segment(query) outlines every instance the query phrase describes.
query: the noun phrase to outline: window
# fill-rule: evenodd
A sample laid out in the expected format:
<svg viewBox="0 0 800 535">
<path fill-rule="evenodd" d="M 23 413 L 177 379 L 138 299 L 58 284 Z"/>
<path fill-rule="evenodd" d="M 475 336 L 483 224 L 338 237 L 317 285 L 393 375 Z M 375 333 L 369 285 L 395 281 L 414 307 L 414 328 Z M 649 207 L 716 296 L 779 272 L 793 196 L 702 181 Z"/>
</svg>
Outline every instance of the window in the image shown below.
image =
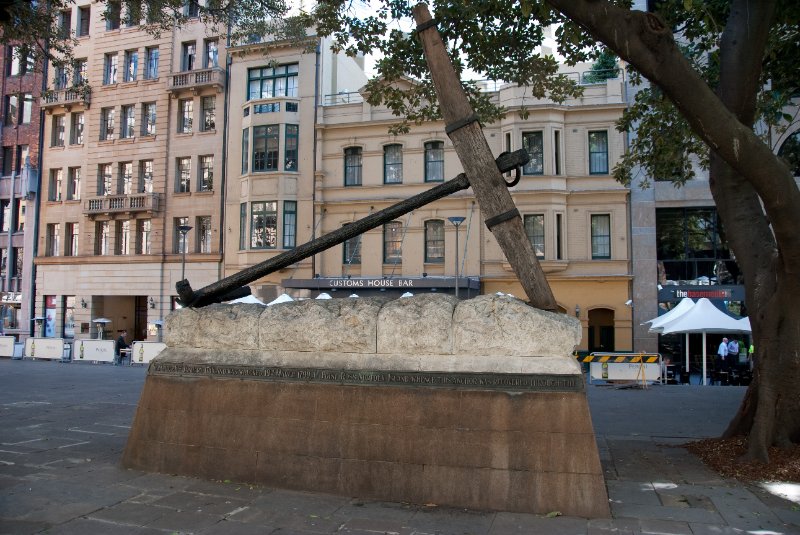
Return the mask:
<svg viewBox="0 0 800 535">
<path fill-rule="evenodd" d="M 142 103 L 142 136 L 152 136 L 156 135 L 156 121 L 157 117 L 156 110 L 157 110 L 155 102 Z"/>
<path fill-rule="evenodd" d="M 11 59 L 7 64 L 7 68 L 6 72 L 8 76 L 14 76 L 23 75 L 34 70 L 34 59 L 33 55 L 27 52 L 23 46 L 12 46 L 7 48 L 7 57 Z"/>
<path fill-rule="evenodd" d="M 350 147 L 345 149 L 344 160 L 344 186 L 354 186 L 362 184 L 362 151 L 361 147 Z"/>
<path fill-rule="evenodd" d="M 560 140 L 561 134 L 560 130 L 556 130 L 553 132 L 554 158 L 554 175 L 561 175 L 561 144 Z"/>
<path fill-rule="evenodd" d="M 124 81 L 127 82 L 135 81 L 137 77 L 138 65 L 138 50 L 130 50 L 125 52 L 124 61 Z"/>
<path fill-rule="evenodd" d="M 14 147 L 3 147 L 3 171 L 2 176 L 10 176 L 13 171 L 13 163 Z"/>
<path fill-rule="evenodd" d="M 102 108 L 101 111 L 100 137 L 100 141 L 109 140 L 114 140 L 114 108 Z"/>
<path fill-rule="evenodd" d="M 151 254 L 151 220 L 147 219 L 140 220 L 137 220 L 137 243 L 136 245 L 138 254 Z"/>
<path fill-rule="evenodd" d="M 250 249 L 269 249 L 277 247 L 277 202 L 253 202 L 251 205 L 251 223 L 250 228 L 251 232 Z"/>
<path fill-rule="evenodd" d="M 104 59 L 104 70 L 103 85 L 117 84 L 118 53 L 116 53 L 109 54 L 105 54 Z"/>
<path fill-rule="evenodd" d="M 5 115 L 4 124 L 7 126 L 11 126 L 16 124 L 18 111 L 18 95 L 5 95 Z"/>
<path fill-rule="evenodd" d="M 90 27 L 90 6 L 86 6 L 84 7 L 79 7 L 78 16 L 78 22 L 77 33 L 78 37 L 88 36 Z"/>
<path fill-rule="evenodd" d="M 215 96 L 206 96 L 201 99 L 202 111 L 202 116 L 201 131 L 211 131 L 215 130 Z"/>
<path fill-rule="evenodd" d="M 174 253 L 189 253 L 188 240 L 188 233 L 183 233 L 179 230 L 181 226 L 189 226 L 189 218 L 187 217 L 174 218 Z"/>
<path fill-rule="evenodd" d="M 294 248 L 296 245 L 297 223 L 297 205 L 296 201 L 284 201 L 283 206 L 283 248 L 288 249 Z"/>
<path fill-rule="evenodd" d="M 2 225 L 0 225 L 0 229 L 3 232 L 8 232 L 11 227 L 11 214 L 12 216 L 10 201 L 8 200 L 0 200 L 0 208 L 2 211 Z"/>
<path fill-rule="evenodd" d="M 17 154 L 16 169 L 17 173 L 20 173 L 23 166 L 28 162 L 29 154 L 29 145 L 25 144 L 17 145 Z"/>
<path fill-rule="evenodd" d="M 16 199 L 15 202 L 15 209 L 17 215 L 16 220 L 16 227 L 15 232 L 23 232 L 25 224 L 26 208 L 26 203 L 25 199 Z M 21 257 L 16 259 L 21 268 L 22 260 Z M 21 275 L 21 269 L 18 271 Z"/>
<path fill-rule="evenodd" d="M 75 113 L 72 113 L 70 119 L 70 144 L 75 145 L 79 145 L 83 144 L 84 138 L 83 139 L 84 127 L 84 116 L 83 112 L 79 112 Z"/>
<path fill-rule="evenodd" d="M 61 65 L 56 65 L 54 68 L 53 77 L 53 81 L 54 89 L 57 90 L 65 89 L 68 86 L 67 81 L 68 78 L 65 66 Z"/>
<path fill-rule="evenodd" d="M 23 124 L 30 124 L 32 115 L 33 97 L 32 93 L 23 93 L 22 96 L 22 111 L 20 123 Z"/>
<path fill-rule="evenodd" d="M 139 166 L 139 183 L 138 191 L 145 193 L 153 193 L 153 160 L 141 160 Z"/>
<path fill-rule="evenodd" d="M 66 223 L 66 240 L 65 256 L 78 256 L 79 232 L 79 223 Z"/>
<path fill-rule="evenodd" d="M 71 9 L 67 9 L 60 12 L 59 17 L 59 37 L 62 39 L 68 39 L 70 36 L 72 26 Z"/>
<path fill-rule="evenodd" d="M 609 170 L 608 163 L 608 135 L 607 131 L 591 131 L 588 133 L 589 143 L 589 174 L 608 174 Z"/>
<path fill-rule="evenodd" d="M 240 231 L 239 236 L 239 250 L 246 250 L 247 246 L 247 203 L 240 203 L 240 216 L 239 227 Z"/>
<path fill-rule="evenodd" d="M 110 255 L 110 221 L 102 221 L 96 223 L 95 238 L 95 255 Z"/>
<path fill-rule="evenodd" d="M 299 125 L 286 125 L 284 145 L 285 151 L 284 166 L 284 170 L 289 171 L 297 171 L 298 159 L 299 129 Z"/>
<path fill-rule="evenodd" d="M 211 253 L 212 228 L 211 225 L 211 216 L 199 216 L 196 222 L 198 246 L 199 253 Z"/>
<path fill-rule="evenodd" d="M 106 13 L 105 11 L 106 26 L 106 30 L 114 30 L 119 29 L 121 20 L 121 2 L 118 0 L 107 0 Z"/>
<path fill-rule="evenodd" d="M 213 175 L 214 159 L 213 155 L 205 155 L 199 157 L 199 191 L 213 191 Z"/>
<path fill-rule="evenodd" d="M 218 67 L 218 42 L 215 38 L 214 40 L 206 40 L 204 43 L 204 68 L 214 68 Z"/>
<path fill-rule="evenodd" d="M 297 97 L 298 83 L 298 74 L 299 68 L 298 64 L 293 64 L 274 67 L 268 67 L 249 69 L 248 74 L 248 100 L 286 96 L 291 97 Z"/>
<path fill-rule="evenodd" d="M 540 175 L 544 173 L 543 156 L 543 132 L 540 131 L 536 132 L 527 132 L 522 134 L 523 147 L 529 155 L 529 162 L 523 166 L 523 174 L 528 175 Z"/>
<path fill-rule="evenodd" d="M 61 201 L 63 176 L 63 170 L 59 168 L 60 169 L 51 169 L 50 172 L 48 194 L 48 201 Z"/>
<path fill-rule="evenodd" d="M 200 8 L 198 0 L 187 0 L 184 4 L 184 14 L 186 17 L 193 18 L 199 17 Z"/>
<path fill-rule="evenodd" d="M 65 115 L 54 115 L 52 121 L 51 146 L 56 147 L 64 147 L 65 127 Z"/>
<path fill-rule="evenodd" d="M 592 259 L 611 259 L 610 245 L 611 241 L 610 228 L 610 214 L 591 215 L 591 241 Z"/>
<path fill-rule="evenodd" d="M 361 251 L 360 247 L 361 241 L 361 234 L 345 241 L 343 244 L 343 263 L 346 265 L 361 265 Z"/>
<path fill-rule="evenodd" d="M 196 42 L 187 42 L 182 44 L 182 48 L 181 71 L 190 71 L 195 68 L 196 48 Z"/>
<path fill-rule="evenodd" d="M 249 153 L 249 129 L 244 129 L 242 133 L 242 174 L 248 173 Z"/>
<path fill-rule="evenodd" d="M 135 135 L 135 109 L 134 105 L 127 105 L 121 107 L 122 116 L 122 120 L 120 138 L 133 138 Z"/>
<path fill-rule="evenodd" d="M 783 159 L 795 177 L 800 176 L 800 131 L 796 131 L 786 137 L 778 150 L 778 156 Z"/>
<path fill-rule="evenodd" d="M 76 59 L 73 64 L 73 85 L 79 85 L 88 82 L 88 77 L 87 70 L 88 66 L 86 57 L 81 59 Z"/>
<path fill-rule="evenodd" d="M 60 224 L 55 223 L 53 224 L 47 224 L 46 231 L 46 256 L 59 256 L 60 246 Z"/>
<path fill-rule="evenodd" d="M 121 162 L 119 166 L 118 182 L 117 193 L 120 194 L 129 195 L 133 193 L 133 162 Z"/>
<path fill-rule="evenodd" d="M 98 195 L 107 196 L 112 194 L 112 164 L 100 164 L 98 168 Z"/>
<path fill-rule="evenodd" d="M 266 126 L 257 126 L 253 128 L 253 172 L 268 171 L 274 171 L 278 170 L 279 151 L 279 125 L 268 125 Z"/>
<path fill-rule="evenodd" d="M 140 23 L 142 16 L 142 5 L 141 0 L 135 0 L 126 2 L 127 10 L 124 19 L 124 23 L 126 27 L 131 27 L 136 26 Z"/>
<path fill-rule="evenodd" d="M 159 47 L 148 47 L 145 51 L 146 60 L 145 75 L 145 79 L 154 79 L 158 77 L 158 71 Z"/>
<path fill-rule="evenodd" d="M 178 132 L 179 133 L 187 134 L 192 133 L 193 113 L 193 99 L 184 99 L 179 101 Z"/>
<path fill-rule="evenodd" d="M 444 220 L 430 220 L 425 222 L 425 263 L 443 263 L 445 251 L 444 228 Z"/>
<path fill-rule="evenodd" d="M 425 162 L 425 182 L 440 182 L 444 181 L 444 143 L 440 141 L 426 142 L 424 146 Z"/>
<path fill-rule="evenodd" d="M 125 220 L 123 221 L 116 221 L 115 226 L 116 243 L 115 252 L 116 255 L 128 255 L 131 253 L 130 246 L 130 220 Z"/>
<path fill-rule="evenodd" d="M 393 221 L 384 225 L 383 232 L 383 243 L 384 247 L 383 256 L 383 262 L 387 264 L 398 264 L 402 262 L 402 223 L 398 221 Z"/>
<path fill-rule="evenodd" d="M 562 260 L 563 258 L 563 215 L 559 213 L 556 216 L 556 260 Z"/>
<path fill-rule="evenodd" d="M 403 177 L 403 162 L 402 145 L 398 144 L 385 145 L 383 158 L 384 168 L 384 183 L 389 184 L 398 184 L 402 183 Z"/>
<path fill-rule="evenodd" d="M 176 187 L 175 192 L 184 193 L 190 192 L 191 170 L 191 157 L 183 157 L 177 159 L 177 174 Z"/>
<path fill-rule="evenodd" d="M 524 215 L 524 226 L 526 234 L 532 246 L 537 258 L 543 259 L 545 256 L 545 244 L 544 221 L 544 214 L 535 214 L 533 215 Z"/>
<path fill-rule="evenodd" d="M 81 175 L 82 171 L 81 167 L 70 167 L 68 170 L 67 200 L 80 200 L 81 196 L 80 194 L 81 188 Z"/>
</svg>

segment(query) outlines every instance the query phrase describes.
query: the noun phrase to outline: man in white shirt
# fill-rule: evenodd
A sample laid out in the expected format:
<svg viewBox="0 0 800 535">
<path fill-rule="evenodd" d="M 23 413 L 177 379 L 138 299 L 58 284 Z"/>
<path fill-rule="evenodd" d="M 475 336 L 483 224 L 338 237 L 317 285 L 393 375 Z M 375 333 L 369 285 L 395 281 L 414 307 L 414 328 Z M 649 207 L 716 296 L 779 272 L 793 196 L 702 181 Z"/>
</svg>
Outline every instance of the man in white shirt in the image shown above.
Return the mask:
<svg viewBox="0 0 800 535">
<path fill-rule="evenodd" d="M 729 359 L 727 358 L 729 353 L 728 348 L 728 338 L 723 338 L 719 346 L 717 354 L 718 358 L 717 363 L 717 368 L 721 371 L 728 371 L 729 365 Z"/>
</svg>

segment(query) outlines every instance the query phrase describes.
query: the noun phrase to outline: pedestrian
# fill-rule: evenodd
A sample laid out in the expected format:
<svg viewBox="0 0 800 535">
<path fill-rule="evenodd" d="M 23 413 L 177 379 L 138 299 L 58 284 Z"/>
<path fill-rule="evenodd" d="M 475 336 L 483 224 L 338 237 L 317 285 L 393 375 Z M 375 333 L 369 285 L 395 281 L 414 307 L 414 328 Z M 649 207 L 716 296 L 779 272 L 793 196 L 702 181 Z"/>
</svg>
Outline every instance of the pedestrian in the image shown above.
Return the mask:
<svg viewBox="0 0 800 535">
<path fill-rule="evenodd" d="M 122 330 L 118 338 L 115 343 L 114 365 L 122 364 L 124 358 L 121 351 L 130 347 L 126 342 L 125 338 L 127 335 L 127 330 Z"/>
<path fill-rule="evenodd" d="M 752 373 L 754 366 L 754 360 L 755 354 L 754 345 L 755 344 L 751 343 L 748 350 L 748 357 L 750 370 Z"/>
<path fill-rule="evenodd" d="M 728 355 L 729 359 L 734 366 L 738 364 L 739 346 L 739 342 L 735 339 L 731 339 L 728 344 Z"/>
<path fill-rule="evenodd" d="M 727 359 L 729 353 L 728 346 L 728 338 L 723 338 L 718 348 L 717 355 L 717 367 L 719 371 L 727 371 L 729 366 Z"/>
</svg>

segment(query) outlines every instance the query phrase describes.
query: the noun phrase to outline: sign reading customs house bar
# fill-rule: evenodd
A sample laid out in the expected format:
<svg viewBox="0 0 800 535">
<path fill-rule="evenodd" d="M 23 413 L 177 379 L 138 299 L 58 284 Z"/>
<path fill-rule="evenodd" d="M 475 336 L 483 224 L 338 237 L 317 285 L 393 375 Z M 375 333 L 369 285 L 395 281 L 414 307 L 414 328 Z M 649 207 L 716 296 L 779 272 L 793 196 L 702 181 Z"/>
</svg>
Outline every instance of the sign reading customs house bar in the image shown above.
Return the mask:
<svg viewBox="0 0 800 535">
<path fill-rule="evenodd" d="M 335 289 L 396 289 L 431 288 L 453 288 L 456 284 L 456 277 L 371 277 L 350 278 L 346 277 L 325 277 L 312 279 L 286 279 L 282 281 L 282 285 L 288 288 Z M 474 277 L 459 277 L 457 286 L 464 288 L 480 289 L 480 282 Z"/>
</svg>

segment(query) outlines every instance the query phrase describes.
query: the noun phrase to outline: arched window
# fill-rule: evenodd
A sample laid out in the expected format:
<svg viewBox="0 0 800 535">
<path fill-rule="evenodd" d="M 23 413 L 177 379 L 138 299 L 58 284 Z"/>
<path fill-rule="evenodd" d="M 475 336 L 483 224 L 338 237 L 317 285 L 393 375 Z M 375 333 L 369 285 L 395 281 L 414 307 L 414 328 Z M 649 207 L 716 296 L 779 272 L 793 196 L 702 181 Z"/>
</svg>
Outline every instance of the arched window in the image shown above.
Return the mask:
<svg viewBox="0 0 800 535">
<path fill-rule="evenodd" d="M 350 147 L 345 149 L 344 186 L 354 186 L 362 184 L 362 151 L 361 147 Z"/>
<path fill-rule="evenodd" d="M 444 231 L 444 220 L 430 220 L 425 222 L 425 263 L 443 263 L 445 250 Z"/>
<path fill-rule="evenodd" d="M 431 141 L 424 144 L 425 152 L 425 174 L 424 178 L 425 182 L 444 182 L 444 143 L 440 141 Z"/>
</svg>

